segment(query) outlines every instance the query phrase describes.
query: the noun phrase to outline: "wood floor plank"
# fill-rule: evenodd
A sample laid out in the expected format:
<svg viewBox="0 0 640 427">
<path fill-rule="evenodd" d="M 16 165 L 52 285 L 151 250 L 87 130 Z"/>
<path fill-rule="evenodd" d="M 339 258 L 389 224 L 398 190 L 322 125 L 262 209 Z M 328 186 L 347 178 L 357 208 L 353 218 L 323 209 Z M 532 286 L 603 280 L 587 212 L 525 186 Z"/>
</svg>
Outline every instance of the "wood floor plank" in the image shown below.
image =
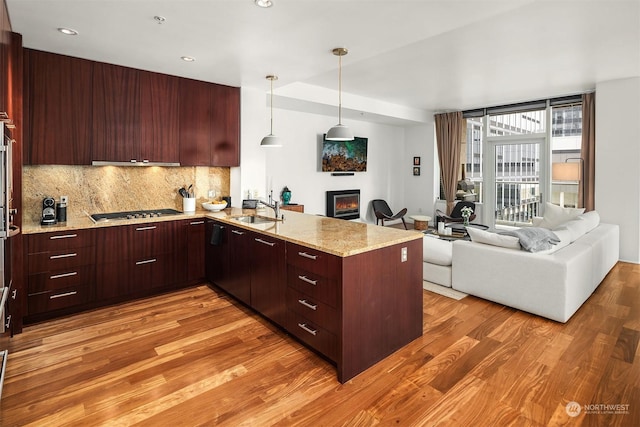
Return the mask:
<svg viewBox="0 0 640 427">
<path fill-rule="evenodd" d="M 335 366 L 221 291 L 204 285 L 28 326 L 10 341 L 8 368 L 0 408 L 0 426 L 16 426 L 232 426 L 462 426 L 640 426 L 640 265 L 618 263 L 592 296 L 565 325 L 470 296 L 458 301 L 423 291 L 424 335 L 343 385 L 337 381 Z M 630 407 L 625 414 L 583 412 L 572 418 L 567 412 L 567 403 L 574 401 L 581 405 L 622 404 Z"/>
</svg>

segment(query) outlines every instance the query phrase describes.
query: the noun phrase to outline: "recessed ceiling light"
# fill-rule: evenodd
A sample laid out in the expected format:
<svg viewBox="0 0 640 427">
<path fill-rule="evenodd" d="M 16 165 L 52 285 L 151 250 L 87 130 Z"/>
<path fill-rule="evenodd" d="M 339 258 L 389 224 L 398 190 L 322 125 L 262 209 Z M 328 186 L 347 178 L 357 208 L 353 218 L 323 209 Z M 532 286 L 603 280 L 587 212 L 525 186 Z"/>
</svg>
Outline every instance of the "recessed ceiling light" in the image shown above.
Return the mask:
<svg viewBox="0 0 640 427">
<path fill-rule="evenodd" d="M 78 31 L 68 28 L 60 27 L 62 28 L 58 28 L 58 31 L 66 35 L 78 35 Z"/>
<path fill-rule="evenodd" d="M 195 60 L 195 58 L 190 56 L 182 56 L 181 59 L 186 62 L 194 62 Z"/>
<path fill-rule="evenodd" d="M 255 4 L 260 7 L 264 8 L 268 8 L 274 5 L 272 0 L 254 0 Z"/>
</svg>

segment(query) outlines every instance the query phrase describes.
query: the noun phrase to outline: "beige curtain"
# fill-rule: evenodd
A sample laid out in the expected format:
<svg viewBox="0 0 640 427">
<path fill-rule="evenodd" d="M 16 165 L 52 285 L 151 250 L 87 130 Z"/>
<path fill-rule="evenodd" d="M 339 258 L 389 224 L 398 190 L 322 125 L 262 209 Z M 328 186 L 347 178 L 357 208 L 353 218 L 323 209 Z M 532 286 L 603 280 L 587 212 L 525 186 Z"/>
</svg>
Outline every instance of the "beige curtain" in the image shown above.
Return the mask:
<svg viewBox="0 0 640 427">
<path fill-rule="evenodd" d="M 464 120 L 462 116 L 462 112 L 454 112 L 434 115 L 435 119 L 437 146 L 439 155 L 439 163 L 444 194 L 447 202 L 447 214 L 450 214 L 454 204 L 460 166 L 460 146 L 462 137 L 465 131 L 463 124 Z"/>
<path fill-rule="evenodd" d="M 583 160 L 583 178 L 580 182 L 579 189 L 579 206 L 583 206 L 587 212 L 595 209 L 595 204 L 595 93 L 582 94 L 582 135 L 581 156 Z"/>
</svg>

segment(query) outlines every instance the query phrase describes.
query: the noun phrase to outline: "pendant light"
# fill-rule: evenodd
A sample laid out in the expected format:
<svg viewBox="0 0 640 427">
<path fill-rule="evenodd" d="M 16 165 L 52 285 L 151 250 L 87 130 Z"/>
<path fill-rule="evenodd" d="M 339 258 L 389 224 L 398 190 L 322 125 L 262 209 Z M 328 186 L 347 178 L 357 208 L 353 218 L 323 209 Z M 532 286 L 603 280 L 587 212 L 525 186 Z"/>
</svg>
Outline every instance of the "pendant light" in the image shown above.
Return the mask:
<svg viewBox="0 0 640 427">
<path fill-rule="evenodd" d="M 273 134 L 273 81 L 278 79 L 278 77 L 274 75 L 267 75 L 266 79 L 270 80 L 270 124 L 270 134 L 264 137 L 261 142 L 261 147 L 280 147 L 282 146 L 278 137 Z"/>
<path fill-rule="evenodd" d="M 326 140 L 335 141 L 350 141 L 355 138 L 349 128 L 341 123 L 342 98 L 341 94 L 342 90 L 342 56 L 346 55 L 349 51 L 345 48 L 336 48 L 332 51 L 334 55 L 339 56 L 339 120 L 338 124 L 331 128 L 327 133 L 325 137 Z"/>
</svg>

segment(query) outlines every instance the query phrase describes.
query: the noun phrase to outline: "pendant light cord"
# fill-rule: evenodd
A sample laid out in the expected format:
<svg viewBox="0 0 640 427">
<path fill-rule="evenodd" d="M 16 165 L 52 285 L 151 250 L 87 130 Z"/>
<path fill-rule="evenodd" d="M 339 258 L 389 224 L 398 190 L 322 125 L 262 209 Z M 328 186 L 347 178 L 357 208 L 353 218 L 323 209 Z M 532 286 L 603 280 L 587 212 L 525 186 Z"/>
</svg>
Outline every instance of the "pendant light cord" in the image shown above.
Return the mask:
<svg viewBox="0 0 640 427">
<path fill-rule="evenodd" d="M 270 81 L 270 130 L 270 135 L 273 135 L 273 78 L 271 78 Z"/>
<path fill-rule="evenodd" d="M 342 94 L 341 96 L 342 88 L 342 54 L 340 54 L 339 57 L 339 120 L 338 124 L 341 125 L 341 120 L 342 100 Z"/>
</svg>

